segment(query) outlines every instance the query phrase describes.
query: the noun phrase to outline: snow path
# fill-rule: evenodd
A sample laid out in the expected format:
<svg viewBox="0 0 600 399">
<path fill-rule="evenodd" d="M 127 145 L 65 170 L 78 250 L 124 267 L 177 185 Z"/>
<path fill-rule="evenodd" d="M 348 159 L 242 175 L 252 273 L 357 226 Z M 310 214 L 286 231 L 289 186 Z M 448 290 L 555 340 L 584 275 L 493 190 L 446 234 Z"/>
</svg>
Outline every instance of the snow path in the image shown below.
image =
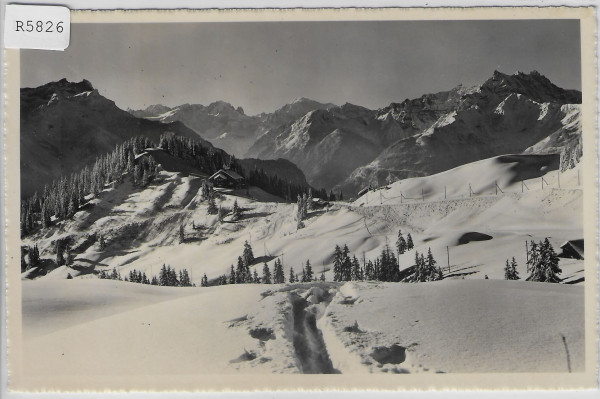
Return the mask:
<svg viewBox="0 0 600 399">
<path fill-rule="evenodd" d="M 298 360 L 301 371 L 305 374 L 327 374 L 340 373 L 333 366 L 332 362 L 328 354 L 327 347 L 317 323 L 318 312 L 319 308 L 313 306 L 304 298 L 296 293 L 290 293 L 289 298 L 292 304 L 293 312 L 293 342 L 296 356 Z M 318 306 L 322 304 L 321 299 L 325 302 L 325 308 L 331 300 L 332 295 L 326 294 L 325 298 L 319 298 Z"/>
</svg>

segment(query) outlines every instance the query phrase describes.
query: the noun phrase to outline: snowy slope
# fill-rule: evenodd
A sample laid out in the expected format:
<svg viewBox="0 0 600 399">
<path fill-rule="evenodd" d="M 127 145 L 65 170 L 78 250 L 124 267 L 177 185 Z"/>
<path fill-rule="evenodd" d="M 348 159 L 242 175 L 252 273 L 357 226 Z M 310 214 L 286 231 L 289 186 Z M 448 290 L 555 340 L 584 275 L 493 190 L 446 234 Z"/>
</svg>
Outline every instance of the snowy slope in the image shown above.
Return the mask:
<svg viewBox="0 0 600 399">
<path fill-rule="evenodd" d="M 439 264 L 447 270 L 447 257 L 450 252 L 450 269 L 446 278 L 502 279 L 505 260 L 515 256 L 522 279 L 526 277 L 525 262 L 525 241 L 549 239 L 556 250 L 567 240 L 581 238 L 583 234 L 582 191 L 577 184 L 579 167 L 561 174 L 561 188 L 558 188 L 558 171 L 549 169 L 555 164 L 552 156 L 505 156 L 463 166 L 437 175 L 400 181 L 386 189 L 370 192 L 352 204 L 336 203 L 325 209 L 312 211 L 304 222 L 306 227 L 297 231 L 296 205 L 283 203 L 256 188 L 250 190 L 250 199 L 245 193 L 223 192 L 217 203 L 230 210 L 235 200 L 245 209 L 243 218 L 236 222 L 219 223 L 216 216 L 207 214 L 207 205 L 199 199 L 200 178 L 162 171 L 157 180 L 143 190 L 135 189 L 128 181 L 106 192 L 76 214 L 73 220 L 61 222 L 55 227 L 25 239 L 24 245 L 38 244 L 43 259 L 54 259 L 54 241 L 59 238 L 71 238 L 76 255 L 73 269 L 61 268 L 39 278 L 65 278 L 67 273 L 91 279 L 100 270 L 110 271 L 114 266 L 123 276 L 133 269 L 145 271 L 148 276 L 157 275 L 161 266 L 166 263 L 177 269 L 188 268 L 197 286 L 205 272 L 210 280 L 228 272 L 230 265 L 235 265 L 246 241 L 250 242 L 259 261 L 253 267 L 262 275 L 262 261 L 267 261 L 271 270 L 276 256 L 282 259 L 287 273 L 292 266 L 298 274 L 308 259 L 319 275 L 323 270 L 330 280 L 334 246 L 347 244 L 351 252 L 361 259 L 375 259 L 387 244 L 394 247 L 399 229 L 413 237 L 415 249 L 400 256 L 401 269 L 414 265 L 414 250 L 422 253 L 431 248 Z M 565 281 L 583 282 L 583 261 L 561 259 Z M 490 235 L 492 239 L 461 244 L 461 237 L 474 232 Z M 108 247 L 101 251 L 96 241 L 99 234 L 103 234 Z M 186 241 L 179 244 L 179 228 L 183 224 Z M 468 181 L 472 184 L 473 197 L 469 197 Z M 495 195 L 494 180 L 502 191 Z M 540 187 L 543 173 L 545 188 Z M 29 270 L 24 278 L 33 274 Z M 444 201 L 444 185 L 447 197 Z"/>
<path fill-rule="evenodd" d="M 125 376 L 171 375 L 192 378 L 199 375 L 229 373 L 398 373 L 473 372 L 556 372 L 579 371 L 583 370 L 583 287 L 536 283 L 497 281 L 446 281 L 416 285 L 381 283 L 317 283 L 282 286 L 249 285 L 183 289 L 159 287 L 140 287 L 134 283 L 70 280 L 63 282 L 46 281 L 24 283 L 23 319 L 26 330 L 35 328 L 35 334 L 24 335 L 24 365 L 31 376 L 46 375 L 78 377 L 86 375 Z M 569 364 L 565 355 L 565 345 L 569 351 Z"/>
</svg>

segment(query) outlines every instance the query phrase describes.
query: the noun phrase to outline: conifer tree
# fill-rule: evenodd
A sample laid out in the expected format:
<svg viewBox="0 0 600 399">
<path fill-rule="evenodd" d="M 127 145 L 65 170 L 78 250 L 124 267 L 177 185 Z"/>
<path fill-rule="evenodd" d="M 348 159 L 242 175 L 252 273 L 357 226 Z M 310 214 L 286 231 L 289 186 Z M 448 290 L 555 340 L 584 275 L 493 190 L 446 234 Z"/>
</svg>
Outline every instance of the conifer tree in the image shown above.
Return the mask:
<svg viewBox="0 0 600 399">
<path fill-rule="evenodd" d="M 159 273 L 159 276 L 158 281 L 160 286 L 168 286 L 169 281 L 169 277 L 167 272 L 167 268 L 165 264 L 163 264 Z"/>
<path fill-rule="evenodd" d="M 407 248 L 407 244 L 401 232 L 401 230 L 399 230 L 398 233 L 398 238 L 396 244 L 398 253 L 400 254 L 404 254 Z"/>
<path fill-rule="evenodd" d="M 208 275 L 204 274 L 201 280 L 201 287 L 208 287 L 208 281 L 207 276 Z"/>
<path fill-rule="evenodd" d="M 244 246 L 242 257 L 245 264 L 248 267 L 253 264 L 254 260 L 255 260 L 252 248 L 248 241 L 245 241 Z"/>
<path fill-rule="evenodd" d="M 324 282 L 325 280 L 326 282 L 325 277 L 324 270 L 321 274 L 320 279 L 320 281 Z"/>
<path fill-rule="evenodd" d="M 300 282 L 305 283 L 305 282 L 309 282 L 311 280 L 307 280 L 306 272 L 305 267 L 302 267 L 302 273 L 301 277 Z"/>
<path fill-rule="evenodd" d="M 156 276 L 153 276 L 151 281 L 151 285 L 157 286 L 158 284 L 159 286 L 158 281 L 158 280 Z"/>
<path fill-rule="evenodd" d="M 365 269 L 365 277 L 364 275 L 365 280 L 370 281 L 375 280 L 374 269 L 373 263 L 370 259 L 366 264 Z"/>
<path fill-rule="evenodd" d="M 232 211 L 232 215 L 231 219 L 232 221 L 236 221 L 240 219 L 242 213 L 241 209 L 238 204 L 236 199 L 234 202 Z"/>
<path fill-rule="evenodd" d="M 360 267 L 358 259 L 354 255 L 351 262 L 351 280 L 353 281 L 357 281 L 361 280 L 360 273 Z"/>
<path fill-rule="evenodd" d="M 293 270 L 293 269 L 292 265 L 290 268 L 289 277 L 289 283 L 293 283 L 296 282 L 296 277 Z"/>
<path fill-rule="evenodd" d="M 517 265 L 515 258 L 513 257 L 511 263 L 507 258 L 504 272 L 505 270 L 505 279 L 508 280 L 517 280 L 520 278 L 516 269 Z"/>
<path fill-rule="evenodd" d="M 213 215 L 218 213 L 219 209 L 216 204 L 214 194 L 210 194 L 208 198 L 208 204 L 207 213 Z"/>
<path fill-rule="evenodd" d="M 237 265 L 235 275 L 236 273 L 236 282 L 237 284 L 241 284 L 246 282 L 246 266 L 241 256 L 238 256 Z"/>
<path fill-rule="evenodd" d="M 413 240 L 410 233 L 408 233 L 406 243 L 406 250 L 410 250 L 414 248 Z"/>
<path fill-rule="evenodd" d="M 442 278 L 440 270 L 436 266 L 437 263 L 433 257 L 431 250 L 429 247 L 427 257 L 425 262 L 426 272 L 425 271 L 426 277 L 425 281 L 432 281 L 441 280 Z"/>
<path fill-rule="evenodd" d="M 542 281 L 544 272 L 543 274 L 542 260 L 538 245 L 533 240 L 530 242 L 530 246 L 528 254 L 527 267 L 527 272 L 531 274 L 529 276 L 527 279 L 529 281 Z"/>
<path fill-rule="evenodd" d="M 265 262 L 263 266 L 263 271 L 262 282 L 265 284 L 270 284 L 272 283 L 271 278 L 271 273 L 267 263 Z"/>
<path fill-rule="evenodd" d="M 423 266 L 421 263 L 421 258 L 418 252 L 419 251 L 415 251 L 415 269 L 414 274 L 412 280 L 414 282 L 419 282 L 424 281 L 422 278 Z"/>
<path fill-rule="evenodd" d="M 351 279 L 351 274 L 352 262 L 350 257 L 349 256 L 349 249 L 347 245 L 345 244 L 342 250 L 342 281 L 350 281 Z"/>
<path fill-rule="evenodd" d="M 342 281 L 343 256 L 341 248 L 337 244 L 334 251 L 334 259 L 333 272 L 334 274 L 333 281 Z"/>
<path fill-rule="evenodd" d="M 236 284 L 237 278 L 233 265 L 231 265 L 231 268 L 229 278 L 229 284 Z"/>
<path fill-rule="evenodd" d="M 309 260 L 307 260 L 306 263 L 305 271 L 306 279 L 308 282 L 312 281 L 314 276 L 313 273 L 312 267 Z"/>
<path fill-rule="evenodd" d="M 279 258 L 275 260 L 274 273 L 274 283 L 276 284 L 280 284 L 285 282 L 285 277 L 282 263 Z"/>
<path fill-rule="evenodd" d="M 313 199 L 312 190 L 313 189 L 309 188 L 307 200 L 307 207 L 306 207 L 308 211 L 312 210 L 313 206 Z"/>
<path fill-rule="evenodd" d="M 253 271 L 253 276 L 252 281 L 254 284 L 258 284 L 260 283 L 260 279 L 256 270 L 255 268 Z"/>
<path fill-rule="evenodd" d="M 30 250 L 29 257 L 29 268 L 37 266 L 39 264 L 40 260 L 39 250 L 37 245 L 36 243 L 31 251 Z"/>
</svg>

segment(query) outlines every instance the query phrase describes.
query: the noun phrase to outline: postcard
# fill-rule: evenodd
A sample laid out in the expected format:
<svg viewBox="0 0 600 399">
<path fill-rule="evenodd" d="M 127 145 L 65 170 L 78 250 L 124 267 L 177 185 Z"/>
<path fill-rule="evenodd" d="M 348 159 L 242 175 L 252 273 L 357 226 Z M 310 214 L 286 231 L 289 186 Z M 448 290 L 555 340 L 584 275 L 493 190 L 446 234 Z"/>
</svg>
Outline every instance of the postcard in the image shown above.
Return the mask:
<svg viewBox="0 0 600 399">
<path fill-rule="evenodd" d="M 71 11 L 70 42 L 66 50 L 6 49 L 6 169 L 8 352 L 9 390 L 29 392 L 332 390 L 580 389 L 597 387 L 597 161 L 595 20 L 594 8 L 495 8 Z"/>
</svg>

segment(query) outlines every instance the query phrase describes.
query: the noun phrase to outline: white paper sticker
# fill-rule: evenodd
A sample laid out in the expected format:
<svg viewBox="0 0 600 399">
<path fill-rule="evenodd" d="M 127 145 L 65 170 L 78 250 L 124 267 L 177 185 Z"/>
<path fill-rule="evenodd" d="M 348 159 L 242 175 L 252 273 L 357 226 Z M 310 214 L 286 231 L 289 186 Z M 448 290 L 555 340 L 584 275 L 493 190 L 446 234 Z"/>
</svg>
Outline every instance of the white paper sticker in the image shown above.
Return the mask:
<svg viewBox="0 0 600 399">
<path fill-rule="evenodd" d="M 11 5 L 6 5 L 4 30 L 5 44 L 5 48 L 39 49 L 52 50 L 63 50 L 68 47 L 70 39 L 70 9 L 61 6 Z"/>
</svg>

